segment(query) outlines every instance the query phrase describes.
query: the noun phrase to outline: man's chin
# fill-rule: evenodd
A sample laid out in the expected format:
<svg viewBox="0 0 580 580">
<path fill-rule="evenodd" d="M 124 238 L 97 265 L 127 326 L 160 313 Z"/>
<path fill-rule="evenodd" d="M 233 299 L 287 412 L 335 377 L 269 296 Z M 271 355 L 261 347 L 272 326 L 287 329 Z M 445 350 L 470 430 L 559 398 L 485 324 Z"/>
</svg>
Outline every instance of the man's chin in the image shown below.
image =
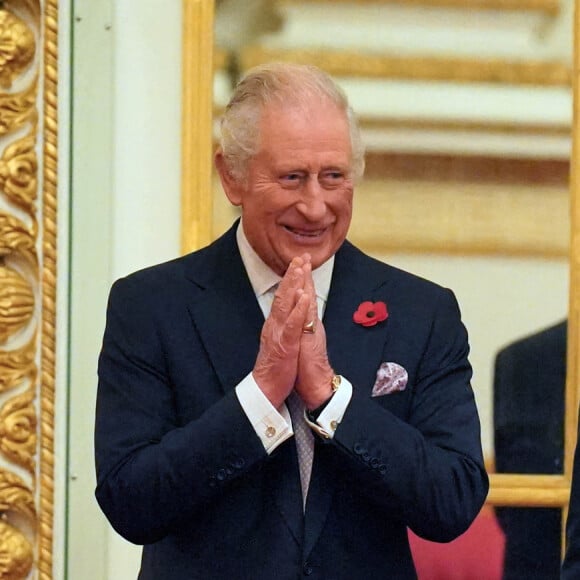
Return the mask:
<svg viewBox="0 0 580 580">
<path fill-rule="evenodd" d="M 312 270 L 314 270 L 326 262 L 334 253 L 325 248 L 316 249 L 304 247 L 293 247 L 292 249 L 284 253 L 283 258 L 279 263 L 283 267 L 283 271 L 285 272 L 293 259 L 297 257 L 301 257 L 308 253 L 311 259 Z M 280 275 L 280 267 L 276 268 L 269 264 L 270 267 Z"/>
</svg>

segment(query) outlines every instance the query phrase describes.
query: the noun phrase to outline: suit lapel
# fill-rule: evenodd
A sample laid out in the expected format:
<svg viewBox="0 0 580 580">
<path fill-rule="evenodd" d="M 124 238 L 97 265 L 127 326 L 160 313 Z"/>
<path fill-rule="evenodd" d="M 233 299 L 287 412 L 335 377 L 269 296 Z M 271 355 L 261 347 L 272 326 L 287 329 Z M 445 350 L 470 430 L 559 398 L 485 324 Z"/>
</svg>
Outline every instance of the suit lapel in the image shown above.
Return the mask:
<svg viewBox="0 0 580 580">
<path fill-rule="evenodd" d="M 336 256 L 331 287 L 323 321 L 327 336 L 327 345 L 330 362 L 337 373 L 346 376 L 356 388 L 368 388 L 370 393 L 388 336 L 389 325 L 388 320 L 373 327 L 364 327 L 353 322 L 353 315 L 362 301 L 378 301 L 377 291 L 389 282 L 385 275 L 384 264 L 379 264 L 366 256 L 346 241 Z"/>
<path fill-rule="evenodd" d="M 207 249 L 206 259 L 195 272 L 190 272 L 189 277 L 194 283 L 206 290 L 201 298 L 197 297 L 189 303 L 189 310 L 194 324 L 203 342 L 214 369 L 225 391 L 234 387 L 252 370 L 258 350 L 260 333 L 264 320 L 242 262 L 235 240 L 235 227 Z"/>
<path fill-rule="evenodd" d="M 388 320 L 373 327 L 363 327 L 353 322 L 352 317 L 361 302 L 369 300 L 377 301 L 376 291 L 388 282 L 383 264 L 378 264 L 363 254 L 346 241 L 336 255 L 331 287 L 323 320 L 327 338 L 327 346 L 330 362 L 337 373 L 346 376 L 352 383 L 354 389 L 368 390 L 369 395 L 376 378 L 376 372 L 382 360 L 382 355 L 389 336 L 388 329 Z M 306 511 L 304 553 L 306 558 L 314 546 L 322 530 L 330 508 L 335 485 L 333 471 L 333 457 L 336 452 L 333 446 L 317 443 Z"/>
<path fill-rule="evenodd" d="M 194 324 L 206 349 L 208 356 L 225 392 L 235 387 L 253 368 L 259 347 L 259 341 L 264 319 L 241 259 L 235 237 L 235 226 L 206 250 L 207 255 L 202 265 L 187 274 L 190 280 L 206 290 L 202 297 L 191 301 L 188 307 Z M 268 482 L 281 515 L 298 543 L 302 543 L 303 531 L 303 511 L 296 446 L 293 438 L 275 450 L 267 460 L 266 467 Z"/>
</svg>

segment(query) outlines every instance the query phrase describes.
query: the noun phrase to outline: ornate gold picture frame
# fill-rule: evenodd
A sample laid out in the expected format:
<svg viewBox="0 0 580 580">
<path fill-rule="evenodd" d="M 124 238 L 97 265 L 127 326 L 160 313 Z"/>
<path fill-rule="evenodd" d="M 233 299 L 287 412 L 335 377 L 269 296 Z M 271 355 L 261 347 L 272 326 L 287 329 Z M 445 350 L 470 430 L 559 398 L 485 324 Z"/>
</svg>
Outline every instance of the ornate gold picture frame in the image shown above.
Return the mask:
<svg viewBox="0 0 580 580">
<path fill-rule="evenodd" d="M 12 580 L 27 578 L 32 573 L 39 578 L 53 578 L 53 568 L 55 376 L 57 233 L 57 166 L 58 6 L 56 0 L 11 0 L 2 3 L 0 10 L 0 34 L 3 40 L 0 55 L 0 274 L 2 281 L 0 287 L 0 508 L 3 516 L 0 522 L 0 576 Z"/>
</svg>

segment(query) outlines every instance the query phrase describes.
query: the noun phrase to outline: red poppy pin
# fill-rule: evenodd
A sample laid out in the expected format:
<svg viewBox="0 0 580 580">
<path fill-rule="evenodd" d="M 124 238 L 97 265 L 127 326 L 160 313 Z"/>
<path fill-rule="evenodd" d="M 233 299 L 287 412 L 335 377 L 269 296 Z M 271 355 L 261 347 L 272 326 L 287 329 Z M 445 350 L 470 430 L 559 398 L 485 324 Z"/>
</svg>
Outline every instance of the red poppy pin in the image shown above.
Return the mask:
<svg viewBox="0 0 580 580">
<path fill-rule="evenodd" d="M 353 321 L 365 327 L 373 326 L 387 319 L 388 315 L 387 307 L 385 303 L 381 301 L 376 302 L 364 301 L 359 306 L 353 316 Z"/>
</svg>

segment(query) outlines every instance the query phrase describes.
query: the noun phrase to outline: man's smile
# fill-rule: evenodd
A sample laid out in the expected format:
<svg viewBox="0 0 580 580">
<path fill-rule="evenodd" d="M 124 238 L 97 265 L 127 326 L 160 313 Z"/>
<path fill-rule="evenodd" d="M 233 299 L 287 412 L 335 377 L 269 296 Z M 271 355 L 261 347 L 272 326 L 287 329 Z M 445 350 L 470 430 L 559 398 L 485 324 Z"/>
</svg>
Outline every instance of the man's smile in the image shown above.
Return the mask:
<svg viewBox="0 0 580 580">
<path fill-rule="evenodd" d="M 283 228 L 294 236 L 300 238 L 306 238 L 317 239 L 321 237 L 326 232 L 328 228 L 308 229 L 292 227 L 284 224 Z"/>
</svg>

